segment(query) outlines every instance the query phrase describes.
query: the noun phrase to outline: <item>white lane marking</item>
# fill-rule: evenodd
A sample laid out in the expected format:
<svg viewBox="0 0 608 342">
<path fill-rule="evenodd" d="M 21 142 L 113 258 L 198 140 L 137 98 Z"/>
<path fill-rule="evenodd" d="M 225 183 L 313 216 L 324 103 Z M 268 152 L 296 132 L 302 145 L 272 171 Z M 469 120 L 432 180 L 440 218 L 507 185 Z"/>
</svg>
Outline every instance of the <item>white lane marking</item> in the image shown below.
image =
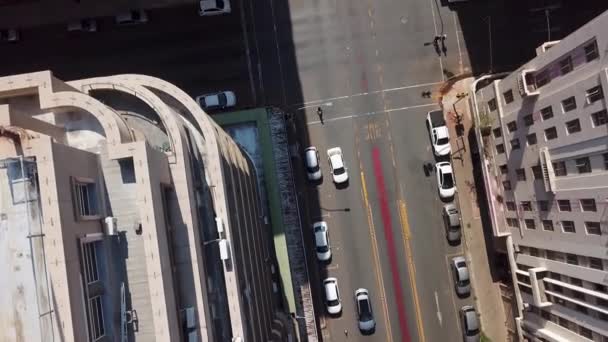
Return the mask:
<svg viewBox="0 0 608 342">
<path fill-rule="evenodd" d="M 362 96 L 384 93 L 402 90 L 414 88 L 423 87 L 441 84 L 444 82 L 437 82 L 423 83 L 405 86 L 392 88 L 382 89 L 368 92 L 364 92 L 355 94 L 323 99 L 307 101 L 302 103 L 290 105 L 289 107 L 303 106 L 308 107 L 308 105 L 322 103 L 330 101 L 340 100 L 345 99 Z"/>
<path fill-rule="evenodd" d="M 323 123 L 326 123 L 341 120 L 359 117 L 370 116 L 380 114 L 387 113 L 404 110 L 424 107 L 433 106 L 437 106 L 437 103 L 427 103 L 429 104 L 416 105 L 390 109 L 359 114 L 354 115 L 350 115 L 332 118 L 323 120 Z M 321 121 L 309 121 L 306 125 L 312 125 L 321 124 Z"/>
<path fill-rule="evenodd" d="M 458 51 L 459 59 L 460 74 L 464 72 L 462 54 L 459 36 L 459 32 L 457 22 L 456 12 L 453 12 L 454 26 L 455 33 Z"/>
<path fill-rule="evenodd" d="M 439 321 L 440 326 L 442 326 L 442 314 L 440 310 L 438 294 L 437 291 L 434 292 L 436 305 L 437 311 L 437 317 Z"/>
</svg>

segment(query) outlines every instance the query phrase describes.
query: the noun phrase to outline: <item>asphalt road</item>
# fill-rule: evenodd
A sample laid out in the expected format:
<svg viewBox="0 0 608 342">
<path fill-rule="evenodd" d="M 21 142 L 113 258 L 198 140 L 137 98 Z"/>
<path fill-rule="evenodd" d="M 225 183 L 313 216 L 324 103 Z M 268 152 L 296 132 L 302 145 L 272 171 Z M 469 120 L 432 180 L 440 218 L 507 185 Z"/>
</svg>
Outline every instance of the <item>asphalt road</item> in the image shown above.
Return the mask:
<svg viewBox="0 0 608 342">
<path fill-rule="evenodd" d="M 430 0 L 363 2 L 341 0 L 327 1 L 309 1 L 293 0 L 286 2 L 269 1 L 243 4 L 247 17 L 256 19 L 248 24 L 251 52 L 256 57 L 258 84 L 262 85 L 261 101 L 283 107 L 295 115 L 299 142 L 302 148 L 314 144 L 320 151 L 324 180 L 318 185 L 300 183 L 305 193 L 306 242 L 313 251 L 311 223 L 322 219 L 328 223 L 333 256 L 331 263 L 325 265 L 309 259 L 319 324 L 325 341 L 359 340 L 382 341 L 452 341 L 461 333 L 456 310 L 473 299 L 457 299 L 448 265 L 450 257 L 463 254 L 461 246 L 449 246 L 445 238 L 434 174 L 427 177 L 423 171 L 423 163 L 434 161 L 424 122 L 426 112 L 437 108 L 437 99 L 421 97 L 422 91 L 436 92 L 447 76 L 467 71 L 468 59 L 456 33 L 459 29 L 453 12 Z M 354 292 L 360 286 L 369 289 L 378 327 L 373 335 L 365 336 L 358 332 Z M 347 188 L 337 188 L 331 180 L 325 150 L 335 146 L 342 147 L 350 178 Z M 338 277 L 344 312 L 338 318 L 325 315 L 321 282 L 327 276 Z M 447 34 L 445 53 L 439 58 L 432 43 L 435 34 Z M 323 124 L 315 112 L 318 105 L 324 109 Z"/>
</svg>

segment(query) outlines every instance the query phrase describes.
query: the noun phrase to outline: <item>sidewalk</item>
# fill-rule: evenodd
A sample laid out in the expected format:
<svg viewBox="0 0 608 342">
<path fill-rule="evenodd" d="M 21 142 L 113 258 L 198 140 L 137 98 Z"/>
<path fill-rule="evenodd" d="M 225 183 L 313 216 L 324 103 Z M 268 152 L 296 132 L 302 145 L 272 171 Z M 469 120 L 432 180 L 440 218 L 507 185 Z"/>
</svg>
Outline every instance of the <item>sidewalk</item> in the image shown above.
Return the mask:
<svg viewBox="0 0 608 342">
<path fill-rule="evenodd" d="M 484 236 L 484 231 L 478 203 L 473 164 L 471 158 L 471 146 L 469 146 L 469 133 L 472 129 L 472 112 L 469 107 L 468 95 L 459 100 L 456 94 L 468 94 L 474 78 L 470 77 L 456 82 L 450 90 L 443 96 L 442 103 L 451 138 L 452 150 L 452 164 L 456 179 L 458 204 L 460 208 L 464 247 L 470 270 L 472 286 L 474 291 L 475 304 L 480 316 L 481 324 L 483 333 L 494 342 L 508 341 L 507 323 L 499 282 L 494 281 L 490 267 L 491 261 L 486 250 L 486 242 L 492 240 L 494 236 Z M 486 232 L 492 230 L 486 228 Z"/>
</svg>

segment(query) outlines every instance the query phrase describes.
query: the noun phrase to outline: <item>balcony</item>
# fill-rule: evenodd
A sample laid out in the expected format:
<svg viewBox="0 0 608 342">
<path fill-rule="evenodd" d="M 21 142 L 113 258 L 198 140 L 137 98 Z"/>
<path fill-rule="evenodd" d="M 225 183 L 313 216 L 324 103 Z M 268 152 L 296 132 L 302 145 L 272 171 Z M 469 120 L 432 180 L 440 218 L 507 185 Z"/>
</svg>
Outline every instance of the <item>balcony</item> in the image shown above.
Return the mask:
<svg viewBox="0 0 608 342">
<path fill-rule="evenodd" d="M 539 90 L 537 88 L 535 78 L 534 76 L 535 70 L 529 69 L 523 69 L 519 74 L 517 80 L 519 92 L 522 97 L 531 96 L 536 96 L 540 94 Z"/>
</svg>

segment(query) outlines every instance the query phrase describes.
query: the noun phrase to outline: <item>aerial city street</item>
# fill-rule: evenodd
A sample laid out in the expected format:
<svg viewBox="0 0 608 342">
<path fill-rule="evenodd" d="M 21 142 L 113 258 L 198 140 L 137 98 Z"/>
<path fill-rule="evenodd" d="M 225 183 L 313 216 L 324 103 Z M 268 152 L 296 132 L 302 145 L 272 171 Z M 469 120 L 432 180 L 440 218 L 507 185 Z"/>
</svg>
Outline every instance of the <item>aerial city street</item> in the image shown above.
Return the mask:
<svg viewBox="0 0 608 342">
<path fill-rule="evenodd" d="M 314 0 L 195 0 L 21 1 L 0 1 L 0 243 L 0 270 L 3 274 L 0 317 L 0 341 L 372 341 L 384 342 L 503 341 L 608 342 L 608 96 L 608 3 L 601 0 L 386 0 L 382 1 Z"/>
</svg>

